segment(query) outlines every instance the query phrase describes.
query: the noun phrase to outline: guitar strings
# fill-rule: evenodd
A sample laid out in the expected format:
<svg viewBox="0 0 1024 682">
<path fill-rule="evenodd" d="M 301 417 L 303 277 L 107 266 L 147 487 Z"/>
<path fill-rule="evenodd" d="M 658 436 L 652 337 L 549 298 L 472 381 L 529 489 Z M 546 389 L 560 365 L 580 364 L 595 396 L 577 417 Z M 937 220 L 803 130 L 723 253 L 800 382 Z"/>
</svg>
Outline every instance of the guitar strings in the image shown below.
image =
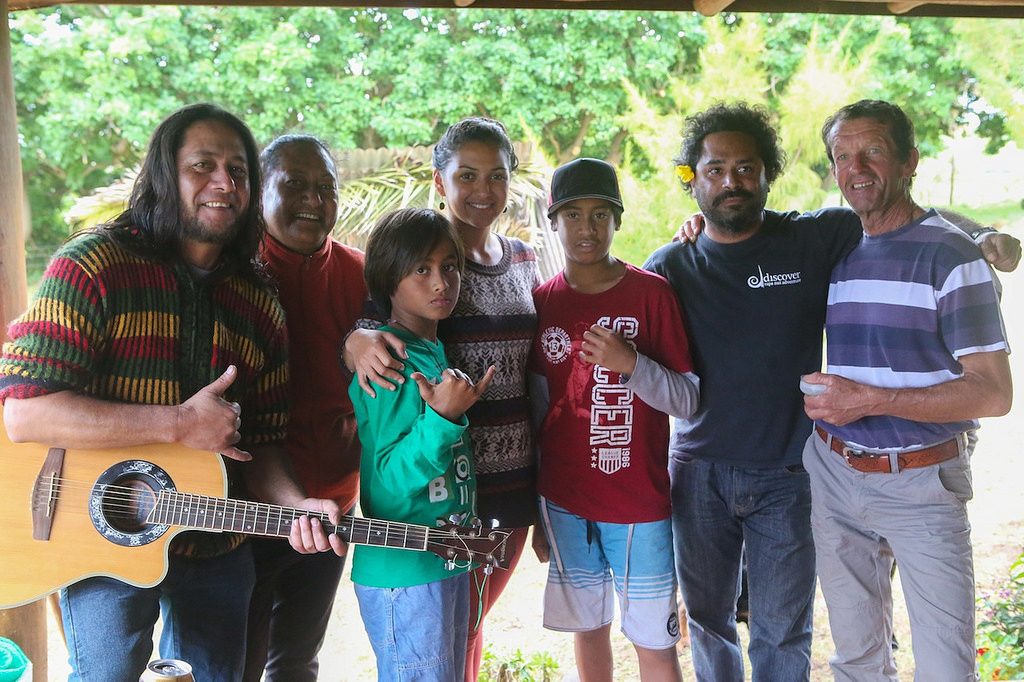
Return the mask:
<svg viewBox="0 0 1024 682">
<path fill-rule="evenodd" d="M 248 516 L 257 515 L 274 516 L 278 523 L 291 521 L 302 516 L 318 517 L 337 534 L 343 527 L 367 537 L 372 533 L 376 535 L 394 535 L 393 531 L 375 529 L 375 525 L 392 525 L 399 523 L 404 527 L 404 535 L 408 536 L 422 533 L 425 541 L 453 540 L 460 541 L 465 553 L 474 556 L 482 553 L 470 549 L 462 537 L 444 530 L 426 526 L 351 516 L 345 516 L 340 524 L 330 524 L 328 513 L 291 507 L 278 506 L 255 501 L 213 497 L 171 490 L 156 491 L 149 488 L 141 489 L 137 486 L 107 484 L 102 487 L 103 509 L 108 512 L 137 513 L 142 504 L 160 506 L 163 511 L 178 512 L 196 506 L 213 506 L 217 511 L 228 514 L 236 522 L 243 521 Z M 95 487 L 94 483 L 60 477 L 43 480 L 34 490 L 33 509 L 58 504 L 63 497 L 78 493 L 91 498 Z M 87 511 L 87 504 L 73 509 Z M 62 505 L 62 512 L 67 511 L 68 505 Z M 166 525 L 188 525 L 171 523 Z"/>
<path fill-rule="evenodd" d="M 33 489 L 32 511 L 48 508 L 47 514 L 54 513 L 59 503 L 61 512 L 88 512 L 96 494 L 101 498 L 99 505 L 105 521 L 127 534 L 137 533 L 154 524 L 197 529 L 225 530 L 272 537 L 288 537 L 293 521 L 302 516 L 318 517 L 326 532 L 340 535 L 348 542 L 380 547 L 431 551 L 458 567 L 467 567 L 471 561 L 501 567 L 496 552 L 506 545 L 510 533 L 492 529 L 481 535 L 462 535 L 451 527 L 441 528 L 344 515 L 338 525 L 332 524 L 327 513 L 252 501 L 185 493 L 171 489 L 157 490 L 140 481 L 132 485 L 98 484 L 59 477 L 43 477 Z M 473 549 L 469 543 L 495 539 L 496 532 L 501 540 L 486 551 Z"/>
</svg>

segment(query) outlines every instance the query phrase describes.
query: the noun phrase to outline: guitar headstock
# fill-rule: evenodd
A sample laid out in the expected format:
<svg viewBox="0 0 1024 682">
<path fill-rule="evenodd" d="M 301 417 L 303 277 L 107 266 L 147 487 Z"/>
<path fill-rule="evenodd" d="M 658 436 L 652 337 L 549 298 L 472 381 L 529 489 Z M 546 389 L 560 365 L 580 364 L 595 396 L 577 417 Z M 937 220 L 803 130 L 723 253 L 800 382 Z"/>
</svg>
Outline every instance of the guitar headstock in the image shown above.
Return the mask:
<svg viewBox="0 0 1024 682">
<path fill-rule="evenodd" d="M 478 526 L 464 526 L 452 524 L 446 524 L 430 529 L 428 534 L 427 549 L 443 559 L 451 561 L 468 561 L 503 569 L 508 569 L 514 557 L 515 549 L 508 541 L 511 535 L 511 529 L 499 528 L 484 529 Z"/>
</svg>

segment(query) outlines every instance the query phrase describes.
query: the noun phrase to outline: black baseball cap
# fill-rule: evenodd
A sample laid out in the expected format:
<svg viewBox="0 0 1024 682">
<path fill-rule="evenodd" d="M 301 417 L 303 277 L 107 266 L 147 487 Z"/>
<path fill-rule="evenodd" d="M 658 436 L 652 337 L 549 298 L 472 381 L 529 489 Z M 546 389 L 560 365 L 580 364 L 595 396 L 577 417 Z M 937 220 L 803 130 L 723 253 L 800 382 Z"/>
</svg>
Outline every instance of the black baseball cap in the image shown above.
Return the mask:
<svg viewBox="0 0 1024 682">
<path fill-rule="evenodd" d="M 624 209 L 614 168 L 604 161 L 591 158 L 580 158 L 563 165 L 555 170 L 552 177 L 547 215 L 549 219 L 566 203 L 573 200 L 587 198 L 603 199 L 617 207 L 620 211 Z"/>
</svg>

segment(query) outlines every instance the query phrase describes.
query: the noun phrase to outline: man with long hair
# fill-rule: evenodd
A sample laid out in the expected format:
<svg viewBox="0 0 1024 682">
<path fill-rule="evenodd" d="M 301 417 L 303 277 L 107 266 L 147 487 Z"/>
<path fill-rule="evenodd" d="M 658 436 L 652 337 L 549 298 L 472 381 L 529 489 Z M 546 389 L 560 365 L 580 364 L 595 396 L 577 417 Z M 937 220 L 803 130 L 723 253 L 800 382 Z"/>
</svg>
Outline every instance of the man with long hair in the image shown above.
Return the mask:
<svg viewBox="0 0 1024 682">
<path fill-rule="evenodd" d="M 61 448 L 93 449 L 172 443 L 224 455 L 234 495 L 245 491 L 263 501 L 338 515 L 335 502 L 308 498 L 289 469 L 282 445 L 287 425 L 287 341 L 282 310 L 253 261 L 263 232 L 258 151 L 250 131 L 237 117 L 212 105 L 197 104 L 172 113 L 155 131 L 126 211 L 107 224 L 87 230 L 64 245 L 50 263 L 28 312 L 12 323 L 0 363 L 0 392 L 8 434 L 14 442 L 38 442 Z M 242 535 L 189 532 L 172 539 L 167 575 L 155 588 L 138 588 L 104 576 L 88 578 L 62 589 L 60 600 L 74 680 L 136 680 L 150 659 L 155 622 L 163 616 L 160 656 L 188 661 L 200 680 L 237 680 L 242 672 L 247 608 L 254 578 L 251 552 Z M 324 535 L 317 522 L 305 517 L 292 528 L 291 545 L 304 553 L 341 545 Z"/>
</svg>

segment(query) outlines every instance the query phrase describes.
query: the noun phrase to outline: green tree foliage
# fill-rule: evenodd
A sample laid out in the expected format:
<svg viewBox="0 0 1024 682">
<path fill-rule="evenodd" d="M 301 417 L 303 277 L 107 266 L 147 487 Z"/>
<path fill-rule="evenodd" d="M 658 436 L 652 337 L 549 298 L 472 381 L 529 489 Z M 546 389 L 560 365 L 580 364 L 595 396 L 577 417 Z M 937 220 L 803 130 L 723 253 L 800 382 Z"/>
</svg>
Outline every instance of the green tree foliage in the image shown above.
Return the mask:
<svg viewBox="0 0 1024 682">
<path fill-rule="evenodd" d="M 950 20 L 897 20 L 890 17 L 857 17 L 818 15 L 723 15 L 721 21 L 705 23 L 706 41 L 700 53 L 699 68 L 668 83 L 672 108 L 655 107 L 638 87 L 631 90 L 628 110 L 620 118 L 620 125 L 631 132 L 630 141 L 657 171 L 639 185 L 629 178 L 623 188 L 627 209 L 636 208 L 615 244 L 616 253 L 633 262 L 670 237 L 679 223 L 697 209 L 691 197 L 682 191 L 671 168 L 684 118 L 718 101 L 744 101 L 767 107 L 774 115 L 787 158 L 786 170 L 773 187 L 767 204 L 781 210 L 818 208 L 833 184 L 820 134 L 825 118 L 844 104 L 863 98 L 889 99 L 900 103 L 915 122 L 922 151 L 928 153 L 938 148 L 942 137 L 965 123 L 966 107 L 976 100 L 977 81 L 971 78 L 949 42 Z"/>
<path fill-rule="evenodd" d="M 978 107 L 982 126 L 989 132 L 993 142 L 987 150 L 991 153 L 997 150 L 1006 142 L 1011 139 L 1024 147 L 1024 72 L 1021 68 L 1021 58 L 1024 53 L 1024 21 L 1002 21 L 975 19 L 960 19 L 954 25 L 955 42 L 961 46 L 966 57 L 972 64 L 978 98 L 983 100 Z"/>
<path fill-rule="evenodd" d="M 846 100 L 863 97 L 885 99 L 899 103 L 915 123 L 922 154 L 932 155 L 941 143 L 941 138 L 965 123 L 964 110 L 973 101 L 976 82 L 971 76 L 974 65 L 965 60 L 956 41 L 949 40 L 954 20 L 941 18 L 852 17 L 839 15 L 773 15 L 749 15 L 764 18 L 773 27 L 766 37 L 765 64 L 775 83 L 773 90 L 786 89 L 790 75 L 800 68 L 804 55 L 814 44 L 835 46 L 838 50 L 830 58 L 829 66 L 845 63 L 848 70 L 863 65 L 863 79 L 854 95 Z M 827 96 L 836 83 L 831 81 L 818 84 L 818 93 Z"/>
<path fill-rule="evenodd" d="M 626 133 L 615 125 L 615 115 L 625 104 L 624 78 L 651 92 L 696 55 L 699 44 L 684 37 L 701 26 L 698 17 L 682 13 L 570 12 L 298 8 L 116 7 L 66 7 L 11 15 L 12 47 L 24 165 L 38 240 L 64 232 L 60 217 L 76 196 L 110 182 L 122 169 L 138 163 L 148 136 L 162 117 L 177 107 L 195 101 L 213 101 L 241 114 L 261 141 L 285 131 L 303 129 L 319 133 L 339 148 L 430 144 L 452 122 L 467 115 L 484 114 L 503 119 L 517 138 L 533 130 L 557 161 L 583 154 L 614 157 Z"/>
<path fill-rule="evenodd" d="M 761 102 L 777 113 L 794 162 L 783 181 L 819 192 L 826 171 L 816 138 L 821 119 L 832 105 L 862 96 L 884 97 L 904 104 L 916 122 L 924 152 L 963 122 L 965 110 L 978 104 L 979 74 L 989 75 L 974 60 L 991 60 L 985 29 L 953 35 L 953 20 L 770 14 L 724 14 L 709 19 L 683 12 L 388 9 L 68 6 L 9 14 L 23 162 L 36 242 L 54 242 L 67 232 L 62 216 L 75 198 L 107 184 L 139 161 L 149 134 L 166 114 L 185 103 L 210 100 L 242 115 L 261 141 L 287 131 L 304 130 L 325 136 L 337 149 L 433 143 L 448 124 L 466 115 L 483 114 L 502 119 L 517 139 L 535 138 L 552 165 L 585 154 L 623 165 L 650 202 L 669 198 L 670 172 L 659 191 L 640 187 L 666 172 L 684 115 L 722 98 Z M 1001 112 L 1019 111 L 1019 76 L 1012 76 L 1006 91 L 986 90 L 984 114 L 997 123 Z M 993 74 L 1016 74 L 1022 48 L 1019 40 L 998 55 L 1007 65 L 993 65 Z"/>
<path fill-rule="evenodd" d="M 780 210 L 819 208 L 826 193 L 827 161 L 819 134 L 822 121 L 840 106 L 859 97 L 874 63 L 873 49 L 863 50 L 860 60 L 850 60 L 843 52 L 843 41 L 822 41 L 813 27 L 799 57 L 787 66 L 785 88 L 779 82 L 781 71 L 770 71 L 763 58 L 765 25 L 747 20 L 735 26 L 727 22 L 709 25 L 699 71 L 675 80 L 669 86 L 678 107 L 660 114 L 639 89 L 630 88 L 629 107 L 619 124 L 631 131 L 631 144 L 653 161 L 656 172 L 642 182 L 628 172 L 622 188 L 627 211 L 622 230 L 614 245 L 615 254 L 633 263 L 639 262 L 671 237 L 683 220 L 699 209 L 693 199 L 679 184 L 672 161 L 678 152 L 684 119 L 715 103 L 743 101 L 768 108 L 774 115 L 788 163 L 782 176 L 776 181 L 769 196 L 769 206 Z"/>
</svg>

